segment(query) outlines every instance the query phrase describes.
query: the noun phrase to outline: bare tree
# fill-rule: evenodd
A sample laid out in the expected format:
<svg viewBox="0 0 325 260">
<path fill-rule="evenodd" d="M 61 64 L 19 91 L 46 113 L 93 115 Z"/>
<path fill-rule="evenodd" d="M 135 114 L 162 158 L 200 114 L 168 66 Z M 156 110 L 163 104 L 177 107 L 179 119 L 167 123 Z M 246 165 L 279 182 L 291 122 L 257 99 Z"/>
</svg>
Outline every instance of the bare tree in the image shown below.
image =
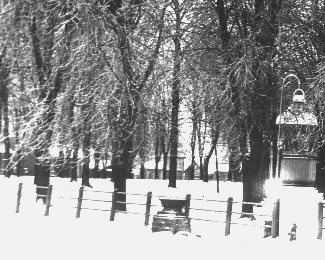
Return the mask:
<svg viewBox="0 0 325 260">
<path fill-rule="evenodd" d="M 126 3 L 123 1 L 115 1 L 113 5 L 110 1 L 100 1 L 100 11 L 105 15 L 100 18 L 105 18 L 107 25 L 111 30 L 112 34 L 116 40 L 116 63 L 112 64 L 106 55 L 105 61 L 107 65 L 112 71 L 115 77 L 116 90 L 113 95 L 113 100 L 109 104 L 110 121 L 112 134 L 112 170 L 114 186 L 119 192 L 125 192 L 126 188 L 126 179 L 131 173 L 133 160 L 135 156 L 133 139 L 134 135 L 135 127 L 139 111 L 138 106 L 140 95 L 144 88 L 154 68 L 163 38 L 163 25 L 165 10 L 166 7 L 164 1 L 159 2 L 133 1 Z M 155 36 L 153 42 L 150 46 L 138 44 L 139 42 L 134 40 L 137 36 L 141 37 L 138 32 L 145 29 L 145 22 L 150 22 L 154 28 L 146 28 L 152 32 L 156 30 Z M 125 201 L 125 194 L 119 194 L 118 201 Z M 146 62 L 144 64 L 137 58 L 143 55 Z M 120 210 L 125 210 L 125 205 L 121 204 Z M 155 16 L 148 16 L 149 12 Z M 163 4 L 162 8 L 159 4 Z"/>
<path fill-rule="evenodd" d="M 31 15 L 32 17 L 29 25 L 32 42 L 35 64 L 38 76 L 40 89 L 39 96 L 39 102 L 42 103 L 40 117 L 37 122 L 37 129 L 34 135 L 43 139 L 34 141 L 36 162 L 35 167 L 35 178 L 34 183 L 38 186 L 48 186 L 50 174 L 50 161 L 48 158 L 49 149 L 51 145 L 51 140 L 53 132 L 52 126 L 55 115 L 55 110 L 56 100 L 62 87 L 63 76 L 66 69 L 66 64 L 70 58 L 71 38 L 75 24 L 71 7 L 65 4 L 61 7 L 56 3 L 46 3 L 42 6 L 38 6 L 35 1 L 32 6 Z M 56 22 L 62 22 L 55 19 L 58 11 L 64 17 L 63 30 L 62 52 L 60 54 L 59 63 L 58 67 L 52 67 L 51 61 L 53 57 L 55 30 Z M 48 14 L 47 25 L 44 42 L 46 43 L 42 46 L 38 27 L 41 26 L 41 16 L 36 14 L 36 10 Z M 41 188 L 37 188 L 37 194 L 43 194 L 45 190 Z M 45 9 L 40 9 L 40 7 Z"/>
</svg>

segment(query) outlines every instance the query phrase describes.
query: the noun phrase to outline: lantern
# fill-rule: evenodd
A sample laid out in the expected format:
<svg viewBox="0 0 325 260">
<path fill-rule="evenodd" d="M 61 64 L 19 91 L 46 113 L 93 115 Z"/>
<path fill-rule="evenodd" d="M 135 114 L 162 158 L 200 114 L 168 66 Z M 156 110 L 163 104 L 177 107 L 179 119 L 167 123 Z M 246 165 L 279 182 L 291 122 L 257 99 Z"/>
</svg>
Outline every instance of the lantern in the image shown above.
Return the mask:
<svg viewBox="0 0 325 260">
<path fill-rule="evenodd" d="M 298 111 L 302 112 L 304 111 L 305 103 L 305 94 L 303 90 L 299 88 L 295 90 L 293 97 L 293 106 L 294 110 L 298 112 Z"/>
</svg>

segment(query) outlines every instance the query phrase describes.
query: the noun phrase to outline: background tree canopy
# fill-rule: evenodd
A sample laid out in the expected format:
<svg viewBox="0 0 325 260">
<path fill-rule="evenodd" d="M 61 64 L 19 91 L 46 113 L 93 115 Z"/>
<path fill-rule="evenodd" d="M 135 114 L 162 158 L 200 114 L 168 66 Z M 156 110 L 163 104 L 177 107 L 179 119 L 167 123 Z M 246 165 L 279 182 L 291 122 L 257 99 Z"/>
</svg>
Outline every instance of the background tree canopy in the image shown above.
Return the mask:
<svg viewBox="0 0 325 260">
<path fill-rule="evenodd" d="M 95 169 L 100 160 L 110 160 L 115 188 L 123 192 L 126 188 L 126 180 L 131 174 L 135 162 L 143 163 L 151 156 L 155 158 L 156 166 L 163 157 L 165 179 L 167 158 L 170 158 L 169 173 L 169 187 L 176 187 L 177 156 L 179 151 L 179 127 L 183 120 L 181 113 L 192 123 L 192 137 L 188 139 L 193 165 L 195 157 L 195 151 L 199 151 L 201 179 L 207 181 L 209 160 L 216 149 L 216 144 L 221 141 L 229 150 L 229 179 L 244 182 L 244 201 L 260 201 L 263 197 L 263 185 L 269 174 L 271 148 L 277 155 L 276 142 L 277 131 L 275 120 L 279 112 L 281 88 L 284 78 L 291 73 L 297 75 L 306 94 L 307 101 L 317 115 L 319 126 L 316 130 L 317 142 L 313 149 L 318 153 L 317 177 L 324 175 L 325 158 L 324 127 L 325 2 L 300 0 L 248 0 L 244 1 L 228 0 L 206 0 L 202 1 L 184 0 L 121 0 L 117 1 L 105 0 L 92 1 L 76 0 L 52 1 L 2 0 L 0 6 L 0 45 L 1 137 L 6 149 L 2 161 L 5 175 L 9 177 L 13 165 L 21 175 L 21 159 L 32 153 L 35 159 L 35 184 L 43 186 L 49 184 L 51 160 L 50 152 L 54 147 L 60 150 L 57 166 L 61 177 L 70 176 L 72 182 L 77 179 L 78 150 L 82 149 L 82 184 L 90 187 L 89 162 L 91 157 L 95 158 Z M 294 81 L 284 89 L 284 103 L 288 104 L 296 87 Z"/>
</svg>

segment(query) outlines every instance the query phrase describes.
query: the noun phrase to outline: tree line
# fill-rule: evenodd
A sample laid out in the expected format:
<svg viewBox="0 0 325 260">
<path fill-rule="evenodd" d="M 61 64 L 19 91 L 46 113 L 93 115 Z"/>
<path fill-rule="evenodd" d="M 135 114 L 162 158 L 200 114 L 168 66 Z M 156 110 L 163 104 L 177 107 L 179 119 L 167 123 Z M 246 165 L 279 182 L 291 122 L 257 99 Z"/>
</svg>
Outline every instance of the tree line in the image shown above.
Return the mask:
<svg viewBox="0 0 325 260">
<path fill-rule="evenodd" d="M 269 175 L 270 164 L 277 163 L 270 160 L 271 151 L 277 157 L 277 129 L 275 120 L 279 112 L 281 89 L 285 76 L 292 72 L 299 77 L 309 103 L 315 111 L 319 124 L 316 130 L 317 144 L 313 149 L 318 153 L 317 180 L 323 182 L 325 162 L 324 127 L 324 68 L 325 46 L 325 2 L 301 0 L 247 0 L 243 1 L 231 0 L 115 0 L 86 1 L 82 0 L 31 0 L 2 0 L 0 6 L 0 47 L 1 135 L 5 148 L 3 160 L 5 175 L 9 178 L 12 164 L 21 172 L 20 160 L 30 153 L 35 157 L 35 185 L 45 186 L 49 184 L 51 160 L 50 151 L 54 146 L 60 149 L 58 165 L 61 169 L 59 175 L 77 180 L 78 149 L 83 149 L 82 185 L 91 186 L 89 179 L 89 160 L 93 150 L 96 168 L 100 159 L 111 159 L 113 185 L 121 192 L 126 191 L 126 180 L 131 174 L 134 162 L 142 164 L 140 177 L 144 171 L 143 164 L 152 155 L 155 159 L 156 167 L 155 178 L 158 178 L 158 163 L 162 160 L 164 164 L 164 179 L 169 157 L 169 187 L 176 187 L 177 158 L 179 146 L 180 109 L 185 108 L 192 126 L 189 144 L 193 166 L 196 159 L 200 165 L 200 179 L 207 181 L 209 160 L 216 151 L 217 143 L 223 142 L 228 148 L 229 158 L 229 180 L 243 181 L 244 201 L 260 202 L 264 197 L 263 186 Z M 289 102 L 296 87 L 292 81 L 284 92 L 284 103 Z M 194 167 L 191 167 L 190 178 L 194 178 Z M 199 150 L 199 159 L 195 158 L 195 150 Z M 246 211 L 252 210 L 248 204 Z"/>
</svg>

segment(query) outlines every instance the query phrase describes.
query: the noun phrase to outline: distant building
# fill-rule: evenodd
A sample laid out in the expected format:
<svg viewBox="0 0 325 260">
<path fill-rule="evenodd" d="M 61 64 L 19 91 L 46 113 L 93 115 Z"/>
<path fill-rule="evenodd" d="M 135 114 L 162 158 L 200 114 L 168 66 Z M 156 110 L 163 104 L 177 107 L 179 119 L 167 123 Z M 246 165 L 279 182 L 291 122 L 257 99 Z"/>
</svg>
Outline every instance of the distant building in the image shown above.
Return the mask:
<svg viewBox="0 0 325 260">
<path fill-rule="evenodd" d="M 179 156 L 177 162 L 177 179 L 182 180 L 188 180 L 190 171 L 190 160 L 184 156 Z M 155 179 L 155 161 L 156 160 L 152 159 L 144 163 L 145 173 L 145 179 Z M 218 167 L 219 171 L 219 177 L 221 181 L 226 181 L 229 169 L 229 163 L 219 163 Z M 213 163 L 209 163 L 208 174 L 209 172 L 209 179 L 211 180 L 216 178 L 215 173 L 216 175 L 216 165 Z M 194 165 L 194 179 L 200 179 L 200 172 L 199 165 L 195 160 Z M 161 159 L 158 164 L 158 179 L 163 179 L 163 162 Z M 140 164 L 137 164 L 133 171 L 134 178 L 140 178 Z M 167 179 L 169 175 L 169 158 L 166 165 Z"/>
<path fill-rule="evenodd" d="M 219 163 L 218 166 L 219 181 L 224 181 L 228 180 L 229 164 L 227 163 Z M 208 170 L 209 180 L 213 180 L 217 178 L 216 173 L 216 165 L 213 163 L 209 163 Z M 199 165 L 195 160 L 194 165 L 194 179 L 198 180 L 199 178 L 200 180 L 200 167 Z M 185 179 L 189 179 L 191 165 L 188 165 L 184 171 L 185 177 Z"/>
<path fill-rule="evenodd" d="M 155 159 L 152 159 L 144 163 L 145 171 L 145 178 L 148 179 L 154 179 L 155 177 Z M 184 161 L 186 157 L 184 156 L 178 156 L 177 161 L 177 179 L 183 179 L 184 177 Z M 158 165 L 158 177 L 159 179 L 163 179 L 163 162 L 161 159 Z M 140 178 L 140 164 L 137 164 L 135 168 L 134 166 L 133 172 L 134 178 Z M 169 164 L 170 162 L 168 157 L 166 168 L 167 178 L 168 180 L 169 172 Z"/>
</svg>

